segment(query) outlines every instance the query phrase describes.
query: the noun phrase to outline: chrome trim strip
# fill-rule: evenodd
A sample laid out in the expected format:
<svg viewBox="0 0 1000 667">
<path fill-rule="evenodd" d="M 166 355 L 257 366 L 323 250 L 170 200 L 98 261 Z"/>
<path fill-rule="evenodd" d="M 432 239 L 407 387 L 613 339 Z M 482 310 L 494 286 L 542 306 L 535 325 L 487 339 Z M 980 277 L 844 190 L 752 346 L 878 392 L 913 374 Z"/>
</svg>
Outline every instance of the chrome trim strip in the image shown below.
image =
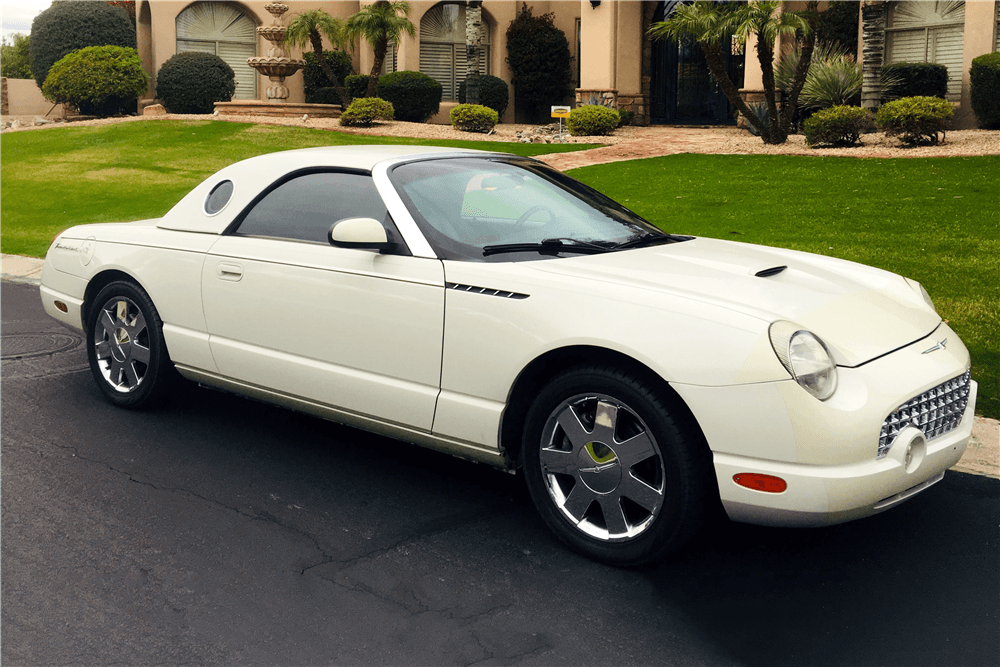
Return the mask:
<svg viewBox="0 0 1000 667">
<path fill-rule="evenodd" d="M 347 411 L 299 397 L 293 396 L 198 369 L 176 364 L 176 368 L 182 376 L 205 386 L 230 392 L 238 395 L 276 405 L 331 421 L 449 454 L 463 459 L 484 463 L 508 472 L 514 472 L 514 463 L 495 449 L 488 449 L 476 444 L 440 436 L 403 425 Z"/>
</svg>

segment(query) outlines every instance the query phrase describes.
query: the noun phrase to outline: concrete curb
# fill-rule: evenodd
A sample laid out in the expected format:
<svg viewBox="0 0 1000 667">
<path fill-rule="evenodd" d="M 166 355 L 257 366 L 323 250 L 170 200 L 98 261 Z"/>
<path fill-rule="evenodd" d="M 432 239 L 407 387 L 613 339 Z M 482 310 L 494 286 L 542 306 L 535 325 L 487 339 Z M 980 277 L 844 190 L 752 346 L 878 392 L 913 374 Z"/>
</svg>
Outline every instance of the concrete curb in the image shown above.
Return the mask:
<svg viewBox="0 0 1000 667">
<path fill-rule="evenodd" d="M 965 454 L 953 470 L 1000 479 L 1000 421 L 976 416 L 973 427 L 973 435 Z M 0 279 L 7 282 L 39 285 L 41 273 L 44 261 L 40 259 L 6 254 L 1 254 L 0 259 Z"/>
</svg>

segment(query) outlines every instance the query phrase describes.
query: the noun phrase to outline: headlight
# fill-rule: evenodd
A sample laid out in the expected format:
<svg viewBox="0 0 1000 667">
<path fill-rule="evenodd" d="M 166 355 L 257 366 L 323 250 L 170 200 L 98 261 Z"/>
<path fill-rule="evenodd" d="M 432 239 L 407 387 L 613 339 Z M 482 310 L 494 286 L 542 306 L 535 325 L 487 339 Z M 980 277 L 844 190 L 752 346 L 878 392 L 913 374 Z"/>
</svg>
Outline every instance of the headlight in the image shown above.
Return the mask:
<svg viewBox="0 0 1000 667">
<path fill-rule="evenodd" d="M 796 382 L 819 400 L 825 400 L 833 394 L 837 386 L 837 369 L 824 343 L 817 336 L 793 323 L 786 321 L 775 321 L 769 328 L 770 341 L 775 352 L 780 361 Z"/>
<path fill-rule="evenodd" d="M 904 279 L 910 287 L 920 294 L 923 299 L 932 310 L 936 312 L 936 308 L 929 294 L 923 286 L 918 282 L 905 277 Z"/>
</svg>

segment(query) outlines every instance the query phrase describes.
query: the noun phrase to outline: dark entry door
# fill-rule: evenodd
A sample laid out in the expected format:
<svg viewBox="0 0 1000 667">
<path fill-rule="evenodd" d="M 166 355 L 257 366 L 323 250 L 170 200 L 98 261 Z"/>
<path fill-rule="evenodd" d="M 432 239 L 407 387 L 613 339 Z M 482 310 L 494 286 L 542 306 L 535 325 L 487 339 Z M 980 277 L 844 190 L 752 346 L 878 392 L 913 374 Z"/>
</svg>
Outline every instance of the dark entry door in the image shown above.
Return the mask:
<svg viewBox="0 0 1000 667">
<path fill-rule="evenodd" d="M 735 123 L 731 107 L 714 76 L 710 73 L 701 48 L 695 42 L 667 40 L 657 40 L 652 43 L 651 62 L 650 101 L 651 121 L 655 123 L 720 125 Z M 725 59 L 727 71 L 738 89 L 743 86 L 743 48 L 733 49 L 730 41 L 726 39 Z M 654 16 L 654 21 L 662 21 L 664 12 L 662 3 Z M 664 3 L 672 6 L 679 3 Z"/>
</svg>

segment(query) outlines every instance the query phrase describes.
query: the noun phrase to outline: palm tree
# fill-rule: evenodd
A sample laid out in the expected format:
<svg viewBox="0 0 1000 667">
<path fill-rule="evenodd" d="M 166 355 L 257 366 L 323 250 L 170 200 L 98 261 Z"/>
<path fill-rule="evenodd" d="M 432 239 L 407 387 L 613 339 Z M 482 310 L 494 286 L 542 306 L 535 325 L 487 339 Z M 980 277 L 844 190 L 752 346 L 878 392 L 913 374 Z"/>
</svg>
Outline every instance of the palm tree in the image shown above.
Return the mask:
<svg viewBox="0 0 1000 667">
<path fill-rule="evenodd" d="M 378 78 L 383 66 L 390 42 L 398 43 L 401 33 L 405 32 L 411 36 L 415 35 L 415 26 L 407 19 L 411 6 L 404 0 L 379 0 L 347 18 L 346 34 L 349 39 L 360 36 L 372 46 L 374 53 L 374 63 L 370 74 L 366 96 L 374 97 Z"/>
<path fill-rule="evenodd" d="M 810 66 L 814 44 L 814 29 L 807 20 L 796 13 L 780 11 L 782 3 L 775 0 L 762 0 L 744 3 L 722 3 L 700 0 L 689 5 L 680 5 L 668 19 L 650 26 L 649 34 L 654 38 L 691 39 L 698 43 L 704 52 L 709 69 L 730 102 L 758 132 L 766 144 L 780 144 L 786 141 L 800 93 Z M 735 39 L 744 44 L 751 35 L 757 37 L 756 50 L 762 73 L 765 101 L 769 114 L 768 125 L 758 119 L 741 97 L 738 89 L 729 77 L 724 65 L 723 48 L 729 48 L 728 39 Z M 801 53 L 791 86 L 779 115 L 776 103 L 774 69 L 774 44 L 781 35 L 802 33 Z M 808 2 L 809 16 L 815 17 L 816 2 Z"/>
<path fill-rule="evenodd" d="M 479 67 L 479 62 L 481 50 L 480 44 L 482 29 L 482 0 L 466 0 L 466 58 L 467 62 L 466 75 L 466 103 L 471 104 L 479 104 L 479 80 L 480 76 Z"/>
<path fill-rule="evenodd" d="M 337 92 L 342 104 L 342 108 L 346 109 L 349 103 L 349 99 L 343 85 L 336 76 L 325 57 L 322 42 L 322 35 L 326 35 L 335 48 L 344 48 L 347 42 L 344 21 L 333 17 L 321 9 L 315 9 L 298 14 L 287 26 L 284 41 L 285 45 L 294 45 L 304 49 L 307 43 L 311 45 L 321 69 Z"/>
</svg>

